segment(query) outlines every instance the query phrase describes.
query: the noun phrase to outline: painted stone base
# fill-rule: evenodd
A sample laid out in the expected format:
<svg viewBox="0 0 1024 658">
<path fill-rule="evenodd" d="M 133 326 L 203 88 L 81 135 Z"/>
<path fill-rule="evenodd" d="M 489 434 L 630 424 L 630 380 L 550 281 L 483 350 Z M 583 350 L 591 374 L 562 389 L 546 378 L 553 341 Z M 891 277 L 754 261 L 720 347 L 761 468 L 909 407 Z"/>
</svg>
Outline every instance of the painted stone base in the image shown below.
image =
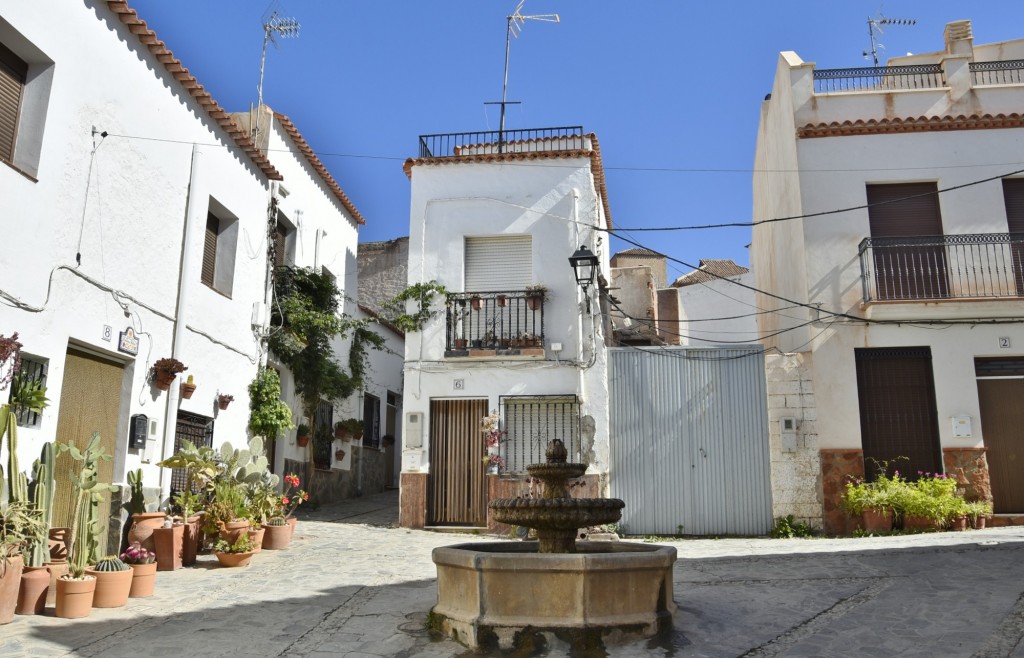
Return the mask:
<svg viewBox="0 0 1024 658">
<path fill-rule="evenodd" d="M 432 556 L 437 569 L 438 604 L 432 609 L 431 624 L 438 630 L 472 648 L 507 650 L 533 641 L 537 634 L 548 635 L 579 648 L 614 644 L 657 635 L 671 630 L 674 611 L 672 571 L 676 556 L 675 547 L 623 542 L 578 542 L 576 554 L 537 554 L 535 542 L 499 542 L 435 547 Z"/>
<path fill-rule="evenodd" d="M 842 498 L 849 477 L 864 478 L 864 464 L 862 449 L 820 449 L 820 455 L 823 509 L 823 523 L 825 534 L 851 535 L 857 527 L 857 520 L 851 517 L 841 506 Z"/>
<path fill-rule="evenodd" d="M 944 469 L 946 474 L 955 477 L 965 490 L 965 498 L 972 501 L 981 500 L 992 502 L 991 483 L 985 448 L 943 448 L 943 455 Z"/>
<path fill-rule="evenodd" d="M 404 528 L 421 529 L 425 527 L 426 521 L 426 495 L 428 474 L 421 472 L 402 472 L 400 476 L 400 497 L 399 526 Z"/>
</svg>

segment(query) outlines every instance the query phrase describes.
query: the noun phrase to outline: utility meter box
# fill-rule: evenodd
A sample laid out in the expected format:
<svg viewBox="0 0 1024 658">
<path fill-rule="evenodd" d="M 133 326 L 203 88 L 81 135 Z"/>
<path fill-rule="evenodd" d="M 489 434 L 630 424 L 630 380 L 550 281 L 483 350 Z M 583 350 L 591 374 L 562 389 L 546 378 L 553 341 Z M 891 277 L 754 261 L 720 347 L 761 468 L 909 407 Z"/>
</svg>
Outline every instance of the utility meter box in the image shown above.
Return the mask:
<svg viewBox="0 0 1024 658">
<path fill-rule="evenodd" d="M 781 440 L 781 449 L 783 453 L 793 453 L 797 451 L 797 420 L 793 417 L 783 417 L 779 419 Z"/>
<path fill-rule="evenodd" d="M 128 444 L 128 448 L 140 449 L 145 448 L 146 441 L 149 433 L 149 420 L 147 416 L 143 414 L 137 414 L 130 417 Z"/>
<path fill-rule="evenodd" d="M 408 449 L 418 449 L 422 448 L 423 440 L 423 413 L 419 412 L 410 412 L 406 414 L 406 425 L 403 440 L 404 447 Z"/>
</svg>

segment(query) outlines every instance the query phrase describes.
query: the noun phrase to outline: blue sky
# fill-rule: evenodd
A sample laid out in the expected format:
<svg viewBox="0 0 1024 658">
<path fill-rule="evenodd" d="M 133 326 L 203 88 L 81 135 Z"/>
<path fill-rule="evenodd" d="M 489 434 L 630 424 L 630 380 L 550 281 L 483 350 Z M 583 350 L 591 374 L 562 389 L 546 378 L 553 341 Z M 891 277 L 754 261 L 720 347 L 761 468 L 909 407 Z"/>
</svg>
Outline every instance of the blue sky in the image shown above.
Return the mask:
<svg viewBox="0 0 1024 658">
<path fill-rule="evenodd" d="M 524 14 L 560 13 L 561 24 L 529 22 L 512 44 L 508 95 L 523 104 L 508 107 L 507 129 L 580 125 L 600 138 L 613 220 L 617 228 L 680 226 L 750 220 L 752 165 L 761 101 L 771 88 L 779 51 L 792 50 L 821 69 L 868 66 L 861 52 L 869 48 L 867 17 L 914 18 L 917 25 L 885 27 L 880 58 L 941 50 L 943 26 L 953 20 L 972 19 L 976 44 L 1024 38 L 1024 2 L 868 1 L 693 2 L 689 0 L 610 1 L 606 0 L 526 0 Z M 268 49 L 263 100 L 291 118 L 366 218 L 360 240 L 382 240 L 409 234 L 409 183 L 400 166 L 406 157 L 415 156 L 419 134 L 497 130 L 498 107 L 482 103 L 501 99 L 506 20 L 516 0 L 275 0 L 274 8 L 301 21 L 301 35 Z M 128 0 L 224 108 L 237 112 L 256 102 L 263 20 L 272 0 Z M 730 258 L 748 264 L 749 228 L 663 233 L 634 233 L 631 238 L 694 265 L 701 258 Z M 670 279 L 688 269 L 670 265 Z M 614 251 L 632 246 L 617 241 Z"/>
</svg>

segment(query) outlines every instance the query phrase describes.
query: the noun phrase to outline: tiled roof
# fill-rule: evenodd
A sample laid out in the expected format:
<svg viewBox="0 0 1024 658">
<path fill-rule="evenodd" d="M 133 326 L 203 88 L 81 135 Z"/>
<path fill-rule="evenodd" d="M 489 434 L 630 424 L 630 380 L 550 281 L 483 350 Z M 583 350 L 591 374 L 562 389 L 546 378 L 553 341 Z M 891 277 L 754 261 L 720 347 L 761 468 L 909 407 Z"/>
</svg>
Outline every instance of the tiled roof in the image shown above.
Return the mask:
<svg viewBox="0 0 1024 658">
<path fill-rule="evenodd" d="M 1009 128 L 1024 128 L 1024 115 L 1017 113 L 1008 114 L 974 114 L 970 115 L 919 117 L 874 119 L 812 124 L 808 124 L 797 129 L 797 137 L 804 138 L 892 133 Z"/>
<path fill-rule="evenodd" d="M 365 225 L 365 220 L 354 204 L 341 188 L 306 141 L 290 119 L 285 115 L 275 111 L 274 116 L 278 119 L 288 134 L 313 168 L 358 224 Z"/>
<path fill-rule="evenodd" d="M 680 287 L 712 281 L 717 279 L 737 276 L 749 272 L 749 268 L 737 265 L 732 259 L 701 259 L 699 263 L 699 268 L 677 278 L 672 287 Z"/>
<path fill-rule="evenodd" d="M 592 149 L 580 149 L 515 152 L 457 155 L 441 157 L 409 158 L 403 163 L 403 170 L 411 180 L 413 166 L 422 165 L 518 161 L 555 159 L 590 158 L 596 190 L 602 197 L 607 229 L 612 230 L 612 222 L 605 178 L 599 143 L 595 134 L 591 133 L 586 136 L 592 143 Z"/>
<path fill-rule="evenodd" d="M 124 0 L 107 0 L 107 6 L 129 30 L 156 58 L 173 78 L 201 105 L 204 110 L 231 138 L 248 156 L 257 167 L 271 180 L 283 180 L 281 175 L 252 141 L 247 133 L 239 127 L 188 70 L 182 64 L 138 15 Z"/>
<path fill-rule="evenodd" d="M 614 259 L 622 256 L 643 257 L 664 257 L 664 255 L 649 249 L 637 247 L 634 247 L 618 252 L 611 257 Z"/>
</svg>

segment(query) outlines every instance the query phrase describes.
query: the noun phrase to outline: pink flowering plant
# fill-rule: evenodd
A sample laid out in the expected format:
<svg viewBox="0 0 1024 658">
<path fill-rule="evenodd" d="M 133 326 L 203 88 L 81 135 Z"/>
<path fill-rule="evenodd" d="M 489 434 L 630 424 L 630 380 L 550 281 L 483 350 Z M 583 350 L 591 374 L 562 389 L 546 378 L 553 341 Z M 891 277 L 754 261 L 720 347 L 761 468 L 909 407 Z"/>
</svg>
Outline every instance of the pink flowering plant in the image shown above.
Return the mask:
<svg viewBox="0 0 1024 658">
<path fill-rule="evenodd" d="M 504 470 L 506 464 L 505 459 L 498 455 L 485 455 L 483 458 L 483 464 L 486 466 L 497 466 L 499 470 Z"/>
<path fill-rule="evenodd" d="M 300 481 L 299 476 L 293 473 L 287 475 L 283 478 L 286 485 L 284 492 L 280 499 L 279 510 L 279 516 L 288 517 L 293 515 L 298 506 L 309 500 L 309 495 L 306 491 L 299 489 Z"/>
<path fill-rule="evenodd" d="M 483 439 L 485 451 L 482 461 L 485 466 L 495 466 L 503 470 L 505 467 L 505 460 L 498 454 L 500 445 L 507 440 L 507 431 L 499 429 L 500 416 L 496 409 L 489 414 L 483 417 L 481 423 L 481 431 L 483 435 Z"/>
<path fill-rule="evenodd" d="M 156 553 L 141 546 L 139 542 L 135 541 L 120 555 L 120 559 L 127 564 L 149 564 L 155 561 L 156 557 Z"/>
</svg>

